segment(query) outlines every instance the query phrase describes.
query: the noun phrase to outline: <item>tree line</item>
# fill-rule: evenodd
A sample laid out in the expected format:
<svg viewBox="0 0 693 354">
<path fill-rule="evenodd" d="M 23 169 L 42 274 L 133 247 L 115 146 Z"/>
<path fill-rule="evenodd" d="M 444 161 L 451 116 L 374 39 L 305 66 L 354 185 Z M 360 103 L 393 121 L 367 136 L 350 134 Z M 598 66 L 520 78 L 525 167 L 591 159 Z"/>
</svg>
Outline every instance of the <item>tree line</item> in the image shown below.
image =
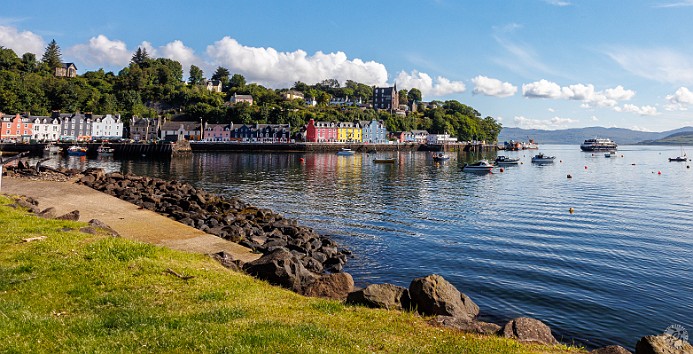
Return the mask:
<svg viewBox="0 0 693 354">
<path fill-rule="evenodd" d="M 221 81 L 222 93 L 212 92 L 206 89 L 207 78 L 201 68 L 191 64 L 188 78 L 184 81 L 182 65 L 177 61 L 165 58 L 152 58 L 144 48 L 138 48 L 128 65 L 116 73 L 99 70 L 86 72 L 73 78 L 56 77 L 53 72 L 63 63 L 59 45 L 53 40 L 46 48 L 40 61 L 34 53 L 24 53 L 20 58 L 13 50 L 0 46 L 0 111 L 7 114 L 29 112 L 33 115 L 48 115 L 51 111 L 74 112 L 91 112 L 95 114 L 119 113 L 127 123 L 132 116 L 145 117 L 182 118 L 188 120 L 202 120 L 208 123 L 252 123 L 291 124 L 292 129 L 299 129 L 311 119 L 323 121 L 383 120 L 389 131 L 427 130 L 431 133 L 447 133 L 461 140 L 477 140 L 496 141 L 502 127 L 492 116 L 482 117 L 478 111 L 455 100 L 433 101 L 423 105 L 421 91 L 415 88 L 399 91 L 400 104 L 418 103 L 417 110 L 405 116 L 382 110 L 364 109 L 354 106 L 332 106 L 328 104 L 333 97 L 346 97 L 366 103 L 372 99 L 373 87 L 350 80 L 342 83 L 335 79 L 327 79 L 312 85 L 298 81 L 291 88 L 271 89 L 256 83 L 248 83 L 244 76 L 219 66 L 208 79 Z M 308 105 L 301 99 L 285 100 L 281 94 L 289 90 L 297 90 L 318 103 L 315 107 Z M 240 103 L 230 106 L 227 101 L 235 94 L 253 95 L 254 105 Z"/>
</svg>

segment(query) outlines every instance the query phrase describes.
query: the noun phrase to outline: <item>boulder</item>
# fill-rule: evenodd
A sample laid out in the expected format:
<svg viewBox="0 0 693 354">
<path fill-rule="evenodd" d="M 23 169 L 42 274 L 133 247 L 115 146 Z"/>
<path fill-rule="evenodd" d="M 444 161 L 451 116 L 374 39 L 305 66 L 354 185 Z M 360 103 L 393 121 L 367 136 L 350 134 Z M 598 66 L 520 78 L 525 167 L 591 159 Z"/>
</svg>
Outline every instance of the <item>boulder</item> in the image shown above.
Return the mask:
<svg viewBox="0 0 693 354">
<path fill-rule="evenodd" d="M 371 284 L 365 288 L 349 293 L 346 300 L 346 303 L 362 305 L 373 308 L 382 308 L 394 310 L 408 310 L 412 307 L 408 289 L 390 284 Z"/>
<path fill-rule="evenodd" d="M 302 264 L 300 260 L 284 248 L 278 248 L 275 250 L 254 261 L 245 264 L 244 269 L 248 274 L 267 281 L 272 284 L 281 286 L 299 293 L 303 293 L 305 285 L 314 282 L 317 276 L 308 271 Z"/>
<path fill-rule="evenodd" d="M 553 345 L 559 343 L 552 334 L 550 329 L 547 325 L 540 321 L 532 318 L 520 317 L 521 318 L 516 318 L 508 322 L 503 329 L 503 336 L 507 338 L 512 338 L 522 342 L 534 342 Z"/>
<path fill-rule="evenodd" d="M 433 274 L 425 277 L 415 279 L 410 283 L 409 292 L 413 306 L 416 306 L 419 312 L 424 315 L 438 315 L 465 318 L 470 320 L 477 316 L 479 312 L 478 306 L 468 297 L 456 289 L 453 285 L 448 282 L 440 275 Z"/>
<path fill-rule="evenodd" d="M 693 354 L 693 347 L 688 343 L 674 337 L 668 334 L 660 334 L 662 335 L 650 336 L 646 336 L 642 338 L 636 343 L 635 352 L 637 354 Z"/>
<path fill-rule="evenodd" d="M 314 297 L 320 297 L 333 299 L 344 300 L 351 291 L 353 291 L 354 283 L 352 276 L 348 273 L 336 273 L 334 274 L 329 274 L 323 275 L 318 278 L 312 283 L 306 286 L 303 292 L 303 295 Z"/>
<path fill-rule="evenodd" d="M 44 218 L 51 219 L 56 217 L 57 213 L 55 208 L 53 207 L 49 207 L 39 212 L 37 215 Z"/>
<path fill-rule="evenodd" d="M 77 221 L 79 220 L 80 213 L 79 210 L 74 210 L 61 216 L 58 216 L 56 219 L 60 220 Z"/>
<path fill-rule="evenodd" d="M 118 232 L 114 230 L 109 226 L 101 221 L 97 219 L 91 219 L 88 223 L 89 225 L 93 227 L 98 228 L 109 234 L 109 235 L 114 237 L 118 237 L 120 236 Z"/>
<path fill-rule="evenodd" d="M 499 325 L 475 320 L 470 320 L 448 316 L 436 316 L 435 318 L 429 321 L 430 324 L 454 329 L 462 331 L 487 335 L 494 335 L 500 332 L 501 328 Z"/>
<path fill-rule="evenodd" d="M 222 251 L 211 255 L 214 259 L 221 263 L 226 268 L 239 272 L 242 268 L 244 263 L 240 260 L 236 259 L 230 254 L 224 251 Z"/>
<path fill-rule="evenodd" d="M 593 350 L 588 353 L 592 354 L 631 354 L 633 353 L 623 347 L 618 345 L 609 345 L 611 346 L 607 346 Z"/>
</svg>

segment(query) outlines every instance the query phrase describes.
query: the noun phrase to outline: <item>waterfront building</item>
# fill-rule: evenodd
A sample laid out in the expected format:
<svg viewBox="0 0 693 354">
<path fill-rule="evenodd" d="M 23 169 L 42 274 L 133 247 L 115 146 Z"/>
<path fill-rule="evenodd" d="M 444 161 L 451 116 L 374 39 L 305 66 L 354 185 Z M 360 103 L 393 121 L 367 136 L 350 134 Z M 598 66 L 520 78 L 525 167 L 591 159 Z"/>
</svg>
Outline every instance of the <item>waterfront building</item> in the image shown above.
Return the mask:
<svg viewBox="0 0 693 354">
<path fill-rule="evenodd" d="M 424 130 L 413 130 L 407 133 L 411 134 L 408 140 L 414 142 L 421 144 L 426 144 L 428 140 L 429 135 L 428 131 Z"/>
<path fill-rule="evenodd" d="M 222 92 L 222 82 L 219 80 L 207 80 L 206 83 L 206 87 L 208 91 L 215 92 Z"/>
<path fill-rule="evenodd" d="M 67 77 L 72 78 L 77 76 L 77 72 L 76 74 L 77 69 L 74 63 L 62 63 L 62 65 L 58 67 L 55 68 L 54 76 L 59 77 Z"/>
<path fill-rule="evenodd" d="M 39 116 L 31 117 L 33 122 L 32 139 L 39 141 L 57 141 L 60 139 L 61 131 L 61 120 L 59 115 L 54 117 L 43 116 Z"/>
<path fill-rule="evenodd" d="M 160 139 L 174 142 L 186 140 L 200 140 L 201 136 L 201 122 L 191 121 L 166 121 L 161 126 Z"/>
<path fill-rule="evenodd" d="M 383 144 L 388 142 L 387 137 L 388 133 L 383 121 L 371 120 L 373 121 L 361 121 L 360 124 L 362 128 L 362 141 L 365 143 Z"/>
<path fill-rule="evenodd" d="M 231 139 L 245 142 L 262 143 L 286 143 L 290 141 L 290 124 L 255 124 L 245 124 L 238 126 L 235 125 L 231 131 Z"/>
<path fill-rule="evenodd" d="M 456 137 L 452 137 L 448 134 L 429 134 L 427 141 L 428 144 L 437 145 L 454 143 L 458 142 Z"/>
<path fill-rule="evenodd" d="M 203 141 L 208 141 L 227 142 L 231 140 L 231 131 L 234 124 L 205 124 L 205 127 L 203 135 Z"/>
<path fill-rule="evenodd" d="M 160 120 L 156 118 L 140 118 L 133 116 L 130 123 L 130 139 L 137 141 L 145 140 L 146 141 L 158 139 L 160 131 Z"/>
<path fill-rule="evenodd" d="M 311 118 L 306 126 L 306 142 L 338 142 L 338 137 L 337 124 L 333 122 L 316 122 Z"/>
<path fill-rule="evenodd" d="M 357 122 L 338 122 L 337 125 L 338 142 L 362 142 L 362 130 L 360 124 Z"/>
<path fill-rule="evenodd" d="M 232 95 L 229 102 L 233 105 L 239 103 L 246 103 L 251 106 L 253 105 L 253 97 L 250 95 L 237 95 L 235 92 L 233 96 Z"/>
<path fill-rule="evenodd" d="M 74 113 L 70 115 L 64 115 L 61 121 L 61 129 L 60 140 L 68 140 L 72 141 L 77 140 L 91 140 L 91 124 L 92 126 L 91 114 Z"/>
<path fill-rule="evenodd" d="M 120 115 L 114 115 L 108 114 L 104 116 L 97 116 L 93 117 L 91 128 L 91 134 L 92 139 L 119 139 L 123 137 L 123 124 L 121 120 Z"/>
<path fill-rule="evenodd" d="M 392 87 L 374 87 L 373 92 L 373 108 L 377 110 L 379 109 L 388 110 L 396 110 L 399 106 L 399 98 L 396 86 L 396 84 Z"/>
<path fill-rule="evenodd" d="M 28 142 L 32 136 L 33 122 L 28 117 L 18 114 L 14 115 L 2 115 L 0 134 L 0 139 L 4 141 L 24 142 Z"/>
</svg>

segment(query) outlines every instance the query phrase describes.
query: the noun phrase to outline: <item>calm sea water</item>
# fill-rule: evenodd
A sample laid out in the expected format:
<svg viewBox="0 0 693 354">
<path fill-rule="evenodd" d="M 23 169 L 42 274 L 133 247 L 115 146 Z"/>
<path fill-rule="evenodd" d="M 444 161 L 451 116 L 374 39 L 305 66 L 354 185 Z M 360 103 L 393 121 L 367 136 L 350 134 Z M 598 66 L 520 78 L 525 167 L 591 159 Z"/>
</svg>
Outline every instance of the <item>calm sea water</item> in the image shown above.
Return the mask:
<svg viewBox="0 0 693 354">
<path fill-rule="evenodd" d="M 253 204 L 272 209 L 334 237 L 356 255 L 346 265 L 358 285 L 387 282 L 407 287 L 413 278 L 437 272 L 480 305 L 483 319 L 499 323 L 518 316 L 536 317 L 548 324 L 562 341 L 591 347 L 616 343 L 632 348 L 640 337 L 661 332 L 671 324 L 681 324 L 693 334 L 693 168 L 686 168 L 691 162 L 668 162 L 666 158 L 681 155 L 680 147 L 622 146 L 614 158 L 605 158 L 603 153 L 584 153 L 576 146 L 542 146 L 541 152 L 557 156 L 554 164 L 541 166 L 529 162 L 535 151 L 501 152 L 507 155 L 521 157 L 523 164 L 490 174 L 461 173 L 463 162 L 496 156 L 454 153 L 451 161 L 436 165 L 428 154 L 419 152 L 362 154 L 347 158 L 330 153 L 298 154 L 203 153 L 166 161 L 134 160 L 129 161 L 62 158 L 45 164 L 84 168 L 89 166 L 185 181 L 222 195 L 237 196 Z M 373 157 L 397 157 L 396 165 L 373 164 Z"/>
</svg>

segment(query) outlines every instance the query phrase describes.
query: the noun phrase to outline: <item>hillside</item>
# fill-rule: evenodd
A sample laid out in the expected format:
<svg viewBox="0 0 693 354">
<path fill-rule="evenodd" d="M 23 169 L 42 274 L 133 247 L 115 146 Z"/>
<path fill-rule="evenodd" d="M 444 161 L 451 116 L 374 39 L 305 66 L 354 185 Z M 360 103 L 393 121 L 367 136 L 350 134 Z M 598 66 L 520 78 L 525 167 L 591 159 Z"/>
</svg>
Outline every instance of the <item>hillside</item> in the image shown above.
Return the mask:
<svg viewBox="0 0 693 354">
<path fill-rule="evenodd" d="M 499 142 L 514 140 L 525 141 L 532 139 L 541 144 L 570 144 L 577 145 L 582 143 L 586 139 L 598 137 L 610 138 L 620 145 L 636 144 L 647 141 L 655 141 L 679 133 L 693 133 L 693 127 L 685 127 L 674 130 L 661 132 L 650 132 L 638 131 L 621 128 L 588 127 L 584 128 L 557 130 L 545 130 L 513 128 L 503 128 L 498 138 Z"/>
<path fill-rule="evenodd" d="M 640 144 L 647 145 L 693 145 L 693 132 L 687 131 L 675 133 L 659 139 L 642 141 Z"/>
</svg>

